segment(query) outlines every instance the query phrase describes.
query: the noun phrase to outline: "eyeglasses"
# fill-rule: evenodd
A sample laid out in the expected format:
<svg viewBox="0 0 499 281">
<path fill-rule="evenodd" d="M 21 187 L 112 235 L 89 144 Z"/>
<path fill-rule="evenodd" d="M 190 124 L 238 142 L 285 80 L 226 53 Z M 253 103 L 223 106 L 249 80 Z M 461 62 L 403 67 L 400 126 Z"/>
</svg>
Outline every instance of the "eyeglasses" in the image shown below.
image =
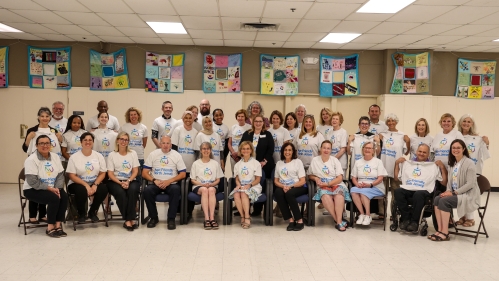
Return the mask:
<svg viewBox="0 0 499 281">
<path fill-rule="evenodd" d="M 40 146 L 49 146 L 52 144 L 49 142 L 41 142 L 37 144 Z"/>
<path fill-rule="evenodd" d="M 63 108 L 53 108 L 54 111 L 57 110 L 63 111 L 65 109 Z"/>
<path fill-rule="evenodd" d="M 211 105 L 209 104 L 200 104 L 200 106 L 205 107 L 207 107 Z"/>
<path fill-rule="evenodd" d="M 119 141 L 128 142 L 129 142 L 129 140 L 125 138 L 119 138 Z"/>
<path fill-rule="evenodd" d="M 261 123 L 265 121 L 258 121 L 256 120 L 252 122 L 257 123 Z"/>
<path fill-rule="evenodd" d="M 371 124 L 369 123 L 360 123 L 361 126 L 368 126 Z"/>
</svg>

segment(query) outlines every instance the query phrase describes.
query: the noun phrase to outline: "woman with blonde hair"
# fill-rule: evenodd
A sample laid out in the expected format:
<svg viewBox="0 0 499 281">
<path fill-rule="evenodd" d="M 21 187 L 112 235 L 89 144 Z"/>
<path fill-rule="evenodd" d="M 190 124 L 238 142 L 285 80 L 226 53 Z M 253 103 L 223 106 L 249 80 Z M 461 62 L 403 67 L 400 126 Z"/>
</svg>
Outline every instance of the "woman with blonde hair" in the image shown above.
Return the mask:
<svg viewBox="0 0 499 281">
<path fill-rule="evenodd" d="M 430 148 L 433 141 L 433 137 L 429 135 L 430 131 L 429 125 L 426 119 L 424 118 L 420 118 L 416 121 L 415 128 L 415 134 L 413 134 L 410 138 L 410 159 L 412 160 L 416 159 L 416 153 L 420 144 L 425 144 L 429 146 Z"/>
<path fill-rule="evenodd" d="M 305 168 L 307 170 L 313 158 L 319 155 L 319 151 L 322 143 L 325 139 L 323 135 L 316 130 L 315 120 L 313 115 L 305 115 L 303 119 L 303 125 L 299 135 L 294 138 L 294 144 L 297 149 L 298 153 L 298 158 L 302 161 Z"/>
<path fill-rule="evenodd" d="M 448 163 L 448 159 L 450 150 L 450 145 L 453 140 L 458 139 L 464 140 L 463 136 L 460 131 L 454 130 L 456 123 L 455 118 L 449 113 L 445 113 L 440 117 L 439 123 L 442 129 L 441 133 L 436 134 L 431 145 L 431 150 L 434 154 L 434 161 L 441 160 L 445 164 L 447 169 L 449 169 Z"/>
<path fill-rule="evenodd" d="M 221 169 L 224 169 L 223 149 L 223 145 L 219 135 L 213 131 L 213 122 L 209 116 L 204 116 L 202 119 L 203 130 L 199 132 L 195 138 L 194 143 L 194 148 L 193 148 L 196 153 L 199 153 L 201 148 L 201 144 L 205 142 L 210 143 L 214 160 L 220 165 Z"/>
<path fill-rule="evenodd" d="M 130 136 L 128 147 L 136 152 L 140 164 L 140 168 L 143 169 L 144 159 L 144 150 L 147 144 L 148 134 L 147 127 L 141 123 L 142 119 L 142 111 L 134 107 L 130 107 L 125 114 L 125 118 L 126 122 L 120 129 L 121 132 L 125 132 Z M 142 179 L 139 172 L 138 182 L 142 182 Z"/>
<path fill-rule="evenodd" d="M 320 125 L 318 125 L 316 129 L 325 137 L 326 137 L 328 133 L 332 128 L 331 121 L 332 115 L 333 113 L 331 109 L 327 108 L 323 108 L 320 112 Z"/>
</svg>

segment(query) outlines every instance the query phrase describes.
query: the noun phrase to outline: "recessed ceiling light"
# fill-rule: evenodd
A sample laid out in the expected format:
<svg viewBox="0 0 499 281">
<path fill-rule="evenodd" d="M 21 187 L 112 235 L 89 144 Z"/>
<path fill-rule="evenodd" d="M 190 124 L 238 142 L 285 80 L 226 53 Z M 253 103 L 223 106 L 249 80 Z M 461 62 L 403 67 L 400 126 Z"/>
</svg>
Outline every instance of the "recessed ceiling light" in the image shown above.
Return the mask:
<svg viewBox="0 0 499 281">
<path fill-rule="evenodd" d="M 357 13 L 396 13 L 407 6 L 416 1 L 414 0 L 370 0 L 357 11 Z"/>
<path fill-rule="evenodd" d="M 497 40 L 492 40 L 495 42 L 499 42 L 499 39 L 495 39 Z"/>
<path fill-rule="evenodd" d="M 326 43 L 336 43 L 340 44 L 349 42 L 361 35 L 362 34 L 354 33 L 330 33 L 319 42 Z"/>
<path fill-rule="evenodd" d="M 186 30 L 185 29 L 182 24 L 183 23 L 173 22 L 146 22 L 156 33 L 160 33 L 179 34 L 187 34 Z"/>
<path fill-rule="evenodd" d="M 0 32 L 24 32 L 19 30 L 4 24 L 0 23 Z"/>
</svg>

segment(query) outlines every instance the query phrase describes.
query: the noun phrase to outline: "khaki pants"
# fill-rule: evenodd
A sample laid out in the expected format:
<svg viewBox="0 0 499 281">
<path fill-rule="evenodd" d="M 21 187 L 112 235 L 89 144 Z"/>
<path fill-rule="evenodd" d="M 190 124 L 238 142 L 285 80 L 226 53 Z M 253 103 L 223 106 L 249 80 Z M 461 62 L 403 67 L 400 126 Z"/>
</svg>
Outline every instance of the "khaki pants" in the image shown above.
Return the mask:
<svg viewBox="0 0 499 281">
<path fill-rule="evenodd" d="M 394 196 L 394 191 L 400 187 L 400 182 L 394 180 L 394 178 L 389 177 L 385 177 L 383 180 L 383 182 L 385 186 L 386 191 L 390 190 L 391 196 L 390 205 L 388 206 L 393 206 Z M 384 209 L 383 202 L 382 200 L 378 200 L 379 213 L 382 214 L 384 213 Z"/>
</svg>

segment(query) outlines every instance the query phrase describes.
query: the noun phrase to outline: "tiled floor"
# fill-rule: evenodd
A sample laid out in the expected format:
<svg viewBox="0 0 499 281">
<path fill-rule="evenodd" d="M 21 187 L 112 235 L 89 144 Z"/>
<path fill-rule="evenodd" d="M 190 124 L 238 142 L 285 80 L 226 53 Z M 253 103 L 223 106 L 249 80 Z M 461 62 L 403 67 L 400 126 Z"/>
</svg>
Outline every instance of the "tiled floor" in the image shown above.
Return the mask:
<svg viewBox="0 0 499 281">
<path fill-rule="evenodd" d="M 20 212 L 17 185 L 0 185 L 1 222 L 0 257 L 0 280 L 121 280 L 273 280 L 435 280 L 499 280 L 499 268 L 496 261 L 499 257 L 499 245 L 498 212 L 499 194 L 492 193 L 486 218 L 490 238 L 480 238 L 475 246 L 472 239 L 452 236 L 450 242 L 432 242 L 424 237 L 394 232 L 376 225 L 366 228 L 357 227 L 341 233 L 333 228 L 332 219 L 318 212 L 316 227 L 307 227 L 301 232 L 285 232 L 286 223 L 276 218 L 273 227 L 264 226 L 262 219 L 254 219 L 250 230 L 243 230 L 235 219 L 235 224 L 210 231 L 203 230 L 201 212 L 196 208 L 194 221 L 186 226 L 177 225 L 177 231 L 167 231 L 165 221 L 166 205 L 159 204 L 161 222 L 154 230 L 142 226 L 131 234 L 123 229 L 120 221 L 111 222 L 108 228 L 101 224 L 79 226 L 76 232 L 66 226 L 68 237 L 56 239 L 46 237 L 42 228 L 29 230 L 26 237 L 21 227 L 16 228 Z"/>
</svg>

